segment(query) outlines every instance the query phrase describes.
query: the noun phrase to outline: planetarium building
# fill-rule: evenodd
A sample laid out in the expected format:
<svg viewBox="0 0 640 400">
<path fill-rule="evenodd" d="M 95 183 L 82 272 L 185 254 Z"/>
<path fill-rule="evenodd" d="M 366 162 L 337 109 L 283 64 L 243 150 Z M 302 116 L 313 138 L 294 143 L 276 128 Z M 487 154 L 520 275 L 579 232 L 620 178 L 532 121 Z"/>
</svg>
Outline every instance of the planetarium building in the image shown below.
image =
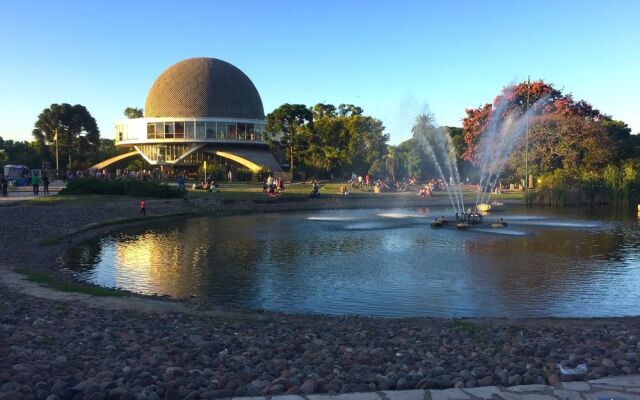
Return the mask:
<svg viewBox="0 0 640 400">
<path fill-rule="evenodd" d="M 116 122 L 116 146 L 132 148 L 130 152 L 95 165 L 94 168 L 103 169 L 132 157 L 140 157 L 153 166 L 197 167 L 205 162 L 223 162 L 245 167 L 254 172 L 264 169 L 274 172 L 282 171 L 281 167 L 269 151 L 264 129 L 265 123 L 263 106 L 259 93 L 250 79 L 239 69 L 224 61 L 212 58 L 191 58 L 177 63 L 165 70 L 154 82 L 147 96 L 143 118 L 126 119 Z"/>
</svg>

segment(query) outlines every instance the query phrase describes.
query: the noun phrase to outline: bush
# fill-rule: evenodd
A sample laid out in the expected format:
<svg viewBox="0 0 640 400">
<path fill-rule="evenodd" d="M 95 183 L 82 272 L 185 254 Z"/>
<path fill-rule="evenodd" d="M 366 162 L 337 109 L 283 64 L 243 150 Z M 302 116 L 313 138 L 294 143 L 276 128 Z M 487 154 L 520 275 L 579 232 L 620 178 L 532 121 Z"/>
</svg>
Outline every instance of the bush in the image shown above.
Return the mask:
<svg viewBox="0 0 640 400">
<path fill-rule="evenodd" d="M 79 195 L 96 194 L 119 195 L 126 195 L 138 197 L 175 198 L 183 197 L 183 193 L 178 190 L 178 188 L 156 182 L 149 182 L 127 179 L 104 180 L 93 178 L 77 178 L 67 183 L 67 187 L 59 192 L 61 195 Z"/>
</svg>

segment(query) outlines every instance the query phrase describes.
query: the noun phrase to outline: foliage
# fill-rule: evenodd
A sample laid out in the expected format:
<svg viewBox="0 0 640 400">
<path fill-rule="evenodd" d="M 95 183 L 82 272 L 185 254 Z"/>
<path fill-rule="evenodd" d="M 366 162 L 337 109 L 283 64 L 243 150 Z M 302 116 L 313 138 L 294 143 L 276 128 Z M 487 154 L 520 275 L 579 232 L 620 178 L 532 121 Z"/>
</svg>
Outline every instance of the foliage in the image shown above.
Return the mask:
<svg viewBox="0 0 640 400">
<path fill-rule="evenodd" d="M 99 144 L 98 151 L 95 158 L 91 160 L 91 164 L 95 164 L 101 161 L 103 161 L 121 154 L 124 154 L 130 151 L 129 149 L 115 146 L 115 140 L 111 139 L 105 139 L 101 138 Z"/>
<path fill-rule="evenodd" d="M 579 179 L 578 185 L 585 193 L 590 202 L 593 203 L 595 197 L 598 193 L 602 192 L 605 186 L 603 181 L 600 175 L 593 172 L 587 172 L 582 174 Z"/>
<path fill-rule="evenodd" d="M 24 165 L 30 168 L 41 168 L 41 161 L 49 159 L 49 154 L 45 151 L 43 155 L 42 150 L 35 142 L 4 140 L 0 137 L 0 165 L 13 164 L 20 165 Z"/>
<path fill-rule="evenodd" d="M 600 124 L 594 123 L 581 117 L 552 114 L 539 117 L 531 128 L 529 138 L 529 159 L 531 172 L 537 175 L 547 173 L 559 168 L 566 170 L 570 173 L 577 174 L 582 170 L 591 171 L 600 171 L 609 162 L 613 159 L 612 145 L 605 128 Z"/>
<path fill-rule="evenodd" d="M 551 172 L 547 174 L 540 177 L 539 187 L 545 189 L 562 188 L 567 187 L 572 185 L 576 182 L 571 175 L 567 171 L 563 169 L 556 169 Z"/>
<path fill-rule="evenodd" d="M 124 115 L 128 118 L 130 119 L 139 118 L 143 118 L 143 110 L 140 108 L 131 107 L 127 107 L 124 111 Z"/>
<path fill-rule="evenodd" d="M 317 104 L 310 109 L 303 105 L 294 105 L 284 104 L 267 116 L 267 131 L 272 133 L 277 132 L 283 134 L 283 142 L 287 147 L 289 161 L 308 176 L 343 176 L 353 171 L 363 174 L 368 173 L 373 163 L 387 155 L 386 145 L 388 138 L 381 121 L 369 116 L 364 116 L 362 108 L 349 104 L 342 104 L 336 107 L 330 104 Z"/>
<path fill-rule="evenodd" d="M 640 176 L 638 168 L 631 162 L 626 162 L 619 166 L 609 164 L 604 170 L 602 176 L 605 183 L 609 191 L 612 201 L 617 202 L 624 202 L 629 200 L 629 196 L 640 184 Z"/>
<path fill-rule="evenodd" d="M 387 153 L 384 158 L 385 162 L 385 169 L 388 175 L 395 181 L 397 173 L 399 163 L 395 148 L 394 146 L 387 146 Z"/>
<path fill-rule="evenodd" d="M 609 164 L 599 173 L 588 171 L 576 174 L 561 168 L 556 169 L 541 177 L 539 188 L 542 193 L 546 193 L 555 199 L 552 203 L 564 204 L 567 193 L 577 191 L 582 193 L 592 205 L 596 196 L 600 195 L 600 200 L 612 203 L 626 203 L 634 197 L 640 194 L 640 161 L 634 161 L 624 161 L 620 165 Z"/>
<path fill-rule="evenodd" d="M 605 119 L 601 124 L 606 131 L 612 146 L 613 153 L 616 160 L 623 160 L 638 157 L 640 157 L 640 135 L 631 135 L 631 129 L 622 121 Z"/>
<path fill-rule="evenodd" d="M 67 187 L 59 192 L 61 195 L 80 195 L 95 194 L 118 195 L 126 195 L 140 197 L 175 198 L 183 197 L 183 193 L 175 187 L 151 181 L 140 181 L 128 179 L 123 179 L 105 180 L 93 178 L 78 178 L 68 182 Z"/>
<path fill-rule="evenodd" d="M 624 122 L 613 120 L 583 100 L 575 101 L 571 94 L 565 94 L 541 80 L 534 82 L 524 82 L 504 88 L 494 101 L 473 109 L 467 109 L 463 124 L 465 148 L 463 154 L 463 159 L 473 163 L 478 163 L 478 144 L 483 134 L 501 124 L 509 118 L 520 117 L 529 109 L 533 108 L 532 116 L 529 117 L 529 149 L 528 154 L 530 173 L 547 176 L 557 169 L 562 169 L 580 182 L 589 174 L 600 173 L 607 164 L 616 164 L 623 160 L 640 157 L 640 136 L 631 135 L 631 131 Z M 517 181 L 525 175 L 525 135 L 522 135 L 511 153 L 504 176 Z"/>
<path fill-rule="evenodd" d="M 297 153 L 305 143 L 303 139 L 306 126 L 313 123 L 313 114 L 304 104 L 293 104 L 285 103 L 266 116 L 266 130 L 274 134 L 281 133 L 281 143 L 287 146 L 290 163 L 290 171 L 295 175 L 295 170 L 296 160 L 300 157 Z"/>
<path fill-rule="evenodd" d="M 53 104 L 39 115 L 32 133 L 38 146 L 44 151 L 47 145 L 53 144 L 57 137 L 61 159 L 69 159 L 69 169 L 74 167 L 73 161 L 75 161 L 75 166 L 83 168 L 88 167 L 98 151 L 100 144 L 100 133 L 96 121 L 85 107 L 78 104 L 74 105 L 64 104 Z"/>
<path fill-rule="evenodd" d="M 8 155 L 4 147 L 5 145 L 4 140 L 0 135 L 0 162 L 8 160 Z"/>
<path fill-rule="evenodd" d="M 467 149 L 463 156 L 464 160 L 474 160 L 477 155 L 477 146 L 480 138 L 487 128 L 509 117 L 521 117 L 530 107 L 536 107 L 537 113 L 541 115 L 551 115 L 569 117 L 576 117 L 595 123 L 611 118 L 602 114 L 588 103 L 582 100 L 575 102 L 570 94 L 565 94 L 541 80 L 533 82 L 524 82 L 503 88 L 500 94 L 494 99 L 493 104 L 488 103 L 478 108 L 465 110 L 467 116 L 463 119 L 464 139 L 467 145 Z"/>
</svg>

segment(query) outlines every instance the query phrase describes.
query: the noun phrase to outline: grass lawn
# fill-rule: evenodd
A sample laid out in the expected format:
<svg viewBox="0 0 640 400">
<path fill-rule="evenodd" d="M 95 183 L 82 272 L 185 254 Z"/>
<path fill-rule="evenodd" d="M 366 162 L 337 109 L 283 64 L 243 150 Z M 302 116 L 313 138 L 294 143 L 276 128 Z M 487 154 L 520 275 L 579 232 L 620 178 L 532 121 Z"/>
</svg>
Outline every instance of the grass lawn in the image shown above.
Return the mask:
<svg viewBox="0 0 640 400">
<path fill-rule="evenodd" d="M 268 199 L 267 195 L 263 193 L 263 188 L 262 184 L 220 184 L 220 191 L 213 193 L 200 190 L 188 190 L 187 198 L 199 198 L 204 197 L 225 200 L 244 200 L 251 201 Z M 293 198 L 308 198 L 311 191 L 311 183 L 293 183 L 285 186 L 285 191 L 278 196 L 282 199 Z M 326 182 L 328 183 L 319 183 L 321 197 L 339 197 L 338 190 L 343 183 Z M 376 196 L 380 194 L 374 194 L 372 189 L 357 189 L 351 190 L 349 187 L 350 195 L 359 197 Z"/>
<path fill-rule="evenodd" d="M 226 201 L 256 201 L 260 202 L 270 200 L 263 192 L 262 184 L 254 183 L 240 183 L 226 184 L 222 183 L 220 187 L 220 191 L 213 193 L 207 191 L 188 189 L 186 199 L 210 198 Z M 55 204 L 62 202 L 69 202 L 78 204 L 95 205 L 103 202 L 111 195 L 52 195 L 54 196 L 39 197 L 31 199 L 33 203 L 42 205 Z M 407 192 L 397 192 L 375 193 L 372 188 L 352 189 L 347 185 L 350 197 L 363 199 L 370 198 L 378 198 L 382 196 L 416 196 L 419 186 L 408 186 Z M 279 199 L 301 199 L 308 198 L 311 191 L 311 183 L 296 183 L 286 185 L 285 191 L 278 196 Z M 338 194 L 340 186 L 346 184 L 343 182 L 321 182 L 319 185 L 322 198 L 338 198 L 343 196 Z M 491 194 L 491 200 L 524 200 L 524 192 L 510 192 L 501 194 Z M 465 202 L 475 202 L 477 195 L 476 191 L 464 190 Z M 437 198 L 448 196 L 446 192 L 433 192 L 432 197 Z"/>
<path fill-rule="evenodd" d="M 22 268 L 15 271 L 23 275 L 24 275 L 26 280 L 37 284 L 41 286 L 58 290 L 65 292 L 72 292 L 88 294 L 94 296 L 119 297 L 126 296 L 127 293 L 111 289 L 93 286 L 87 286 L 75 283 L 60 281 L 43 273 L 28 269 Z"/>
</svg>

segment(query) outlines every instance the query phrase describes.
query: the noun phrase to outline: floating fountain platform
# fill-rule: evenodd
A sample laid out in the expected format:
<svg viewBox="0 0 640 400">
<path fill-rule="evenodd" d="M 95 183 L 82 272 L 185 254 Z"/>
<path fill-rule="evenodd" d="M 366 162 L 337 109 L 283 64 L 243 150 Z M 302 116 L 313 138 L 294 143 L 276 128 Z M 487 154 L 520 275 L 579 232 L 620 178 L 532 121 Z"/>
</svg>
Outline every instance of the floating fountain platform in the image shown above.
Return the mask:
<svg viewBox="0 0 640 400">
<path fill-rule="evenodd" d="M 491 228 L 498 229 L 507 226 L 507 223 L 502 218 L 495 223 L 483 222 L 483 215 L 480 213 L 455 213 L 455 223 L 448 220 L 443 216 L 432 221 L 429 225 L 433 228 L 440 228 L 444 227 L 463 230 L 471 229 L 475 227 L 486 228 Z"/>
</svg>

